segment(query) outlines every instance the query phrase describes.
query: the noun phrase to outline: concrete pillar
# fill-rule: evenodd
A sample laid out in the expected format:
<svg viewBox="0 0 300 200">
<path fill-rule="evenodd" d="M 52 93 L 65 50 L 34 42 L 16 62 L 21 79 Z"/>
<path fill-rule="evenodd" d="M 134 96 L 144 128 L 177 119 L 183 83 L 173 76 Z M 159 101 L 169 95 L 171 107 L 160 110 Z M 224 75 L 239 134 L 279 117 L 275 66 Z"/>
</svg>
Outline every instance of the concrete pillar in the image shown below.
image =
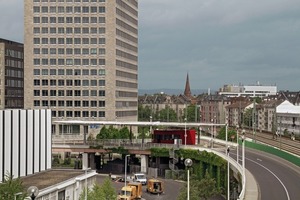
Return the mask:
<svg viewBox="0 0 300 200">
<path fill-rule="evenodd" d="M 148 165 L 148 161 L 149 159 L 147 155 L 141 155 L 141 172 L 146 173 L 147 173 Z"/>
<path fill-rule="evenodd" d="M 82 169 L 84 170 L 88 168 L 89 168 L 89 166 L 88 159 L 89 161 L 88 157 L 88 153 L 83 153 L 82 156 Z"/>
<path fill-rule="evenodd" d="M 90 157 L 89 162 L 90 160 L 90 165 L 91 169 L 95 169 L 96 168 L 95 161 L 95 154 L 94 153 L 90 153 L 89 155 Z"/>
</svg>

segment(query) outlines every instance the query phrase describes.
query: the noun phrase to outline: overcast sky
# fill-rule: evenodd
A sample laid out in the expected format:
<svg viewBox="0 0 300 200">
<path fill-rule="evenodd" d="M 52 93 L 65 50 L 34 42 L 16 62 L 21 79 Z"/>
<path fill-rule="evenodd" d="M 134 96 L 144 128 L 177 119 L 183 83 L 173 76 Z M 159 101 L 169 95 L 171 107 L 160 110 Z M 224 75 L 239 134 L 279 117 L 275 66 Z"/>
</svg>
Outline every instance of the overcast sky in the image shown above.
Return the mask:
<svg viewBox="0 0 300 200">
<path fill-rule="evenodd" d="M 226 84 L 254 84 L 258 81 L 264 85 L 277 85 L 279 90 L 299 91 L 300 81 L 300 0 L 167 0 L 139 0 L 139 89 L 159 89 L 163 88 L 174 89 L 184 89 L 187 72 L 189 74 L 191 90 L 196 89 L 205 89 L 210 88 L 214 90 L 219 88 Z M 0 37 L 7 39 L 23 42 L 23 0 L 0 0 Z"/>
</svg>

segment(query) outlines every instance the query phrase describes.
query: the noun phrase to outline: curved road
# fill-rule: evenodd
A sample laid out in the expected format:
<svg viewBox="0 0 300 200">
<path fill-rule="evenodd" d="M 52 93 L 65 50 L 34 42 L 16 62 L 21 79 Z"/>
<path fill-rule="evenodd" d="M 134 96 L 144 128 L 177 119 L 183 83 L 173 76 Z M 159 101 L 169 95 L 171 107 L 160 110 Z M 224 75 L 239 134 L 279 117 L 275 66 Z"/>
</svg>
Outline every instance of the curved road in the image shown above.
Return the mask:
<svg viewBox="0 0 300 200">
<path fill-rule="evenodd" d="M 247 148 L 245 154 L 246 159 L 245 163 L 245 167 L 252 173 L 256 180 L 259 186 L 260 192 L 260 200 L 268 200 L 270 199 L 275 200 L 296 200 L 300 199 L 300 185 L 299 187 L 300 179 L 300 167 L 297 166 L 283 159 L 273 155 L 263 152 Z"/>
</svg>

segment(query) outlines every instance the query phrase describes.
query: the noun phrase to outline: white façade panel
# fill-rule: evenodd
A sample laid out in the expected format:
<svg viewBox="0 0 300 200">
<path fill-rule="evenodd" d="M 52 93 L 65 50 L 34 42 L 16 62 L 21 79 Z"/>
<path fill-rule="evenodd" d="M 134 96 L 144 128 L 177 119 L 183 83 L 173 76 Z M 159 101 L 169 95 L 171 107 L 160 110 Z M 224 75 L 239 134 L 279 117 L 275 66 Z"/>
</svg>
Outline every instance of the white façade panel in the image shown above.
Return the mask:
<svg viewBox="0 0 300 200">
<path fill-rule="evenodd" d="M 27 154 L 26 153 L 27 142 L 26 127 L 27 129 L 26 120 L 26 110 L 21 110 L 20 125 L 20 160 L 20 176 L 26 176 L 26 158 Z"/>
<path fill-rule="evenodd" d="M 27 110 L 27 175 L 29 175 L 33 174 L 33 110 Z"/>
<path fill-rule="evenodd" d="M 46 124 L 47 130 L 46 136 L 47 138 L 47 148 L 46 146 L 47 150 L 47 169 L 51 169 L 52 165 L 52 121 L 51 110 L 49 109 L 48 108 L 46 114 L 47 122 L 46 120 L 47 126 Z"/>
<path fill-rule="evenodd" d="M 12 154 L 11 149 L 12 148 L 11 143 L 11 110 L 5 110 L 4 113 L 4 172 L 7 173 L 7 172 L 12 173 L 11 170 L 11 158 Z"/>
<path fill-rule="evenodd" d="M 3 147 L 4 143 L 3 138 L 4 133 L 3 132 L 3 112 L 1 109 L 0 114 L 0 164 L 1 162 L 0 167 L 0 182 L 4 181 L 3 180 L 4 172 L 2 163 L 4 163 Z"/>
<path fill-rule="evenodd" d="M 47 148 L 46 141 L 46 132 L 47 134 L 46 125 L 46 112 L 44 109 L 40 111 L 40 148 L 41 146 L 40 151 L 40 170 L 43 171 L 45 170 L 46 162 L 47 162 L 46 157 L 46 146 Z"/>
<path fill-rule="evenodd" d="M 33 130 L 34 138 L 34 173 L 36 173 L 40 171 L 40 110 L 34 110 L 34 132 Z"/>
<path fill-rule="evenodd" d="M 52 165 L 52 122 L 51 109 L 47 109 L 47 123 L 46 121 L 47 125 L 47 169 L 51 169 Z"/>
<path fill-rule="evenodd" d="M 12 174 L 14 178 L 19 177 L 19 110 L 12 110 L 12 124 L 13 122 L 12 131 L 12 168 Z"/>
</svg>

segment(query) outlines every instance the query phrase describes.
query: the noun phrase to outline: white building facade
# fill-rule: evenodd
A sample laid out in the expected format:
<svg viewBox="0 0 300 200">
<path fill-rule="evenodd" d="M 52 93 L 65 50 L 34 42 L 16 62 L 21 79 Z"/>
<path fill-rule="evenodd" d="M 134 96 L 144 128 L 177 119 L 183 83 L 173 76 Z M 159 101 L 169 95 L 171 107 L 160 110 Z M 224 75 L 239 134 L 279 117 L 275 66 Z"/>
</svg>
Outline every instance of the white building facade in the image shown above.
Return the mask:
<svg viewBox="0 0 300 200">
<path fill-rule="evenodd" d="M 284 134 L 288 134 L 292 136 L 299 136 L 300 134 L 300 106 L 296 106 L 286 100 L 276 108 L 277 128 L 278 133 L 283 135 Z"/>
<path fill-rule="evenodd" d="M 51 109 L 33 110 L 16 110 L 1 110 L 0 113 L 0 175 L 0 182 L 3 182 L 6 173 L 10 173 L 15 178 L 33 174 L 50 169 L 51 169 L 51 156 L 52 152 L 51 143 Z"/>
<path fill-rule="evenodd" d="M 223 88 L 220 89 L 219 94 L 222 95 L 233 97 L 241 96 L 258 97 L 263 97 L 277 94 L 277 86 L 264 86 L 257 83 L 257 85 L 224 85 Z"/>
</svg>

